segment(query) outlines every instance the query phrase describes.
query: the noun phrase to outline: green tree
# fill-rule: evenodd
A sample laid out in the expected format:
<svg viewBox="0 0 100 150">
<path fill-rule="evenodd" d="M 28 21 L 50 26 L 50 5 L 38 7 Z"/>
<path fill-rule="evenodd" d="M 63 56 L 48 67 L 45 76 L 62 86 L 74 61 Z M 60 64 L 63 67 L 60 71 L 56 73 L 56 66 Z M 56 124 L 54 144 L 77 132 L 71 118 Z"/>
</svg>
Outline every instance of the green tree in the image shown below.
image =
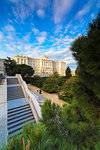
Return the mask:
<svg viewBox="0 0 100 150">
<path fill-rule="evenodd" d="M 50 93 L 57 93 L 58 91 L 58 82 L 56 78 L 52 77 L 48 77 L 44 83 L 43 82 L 43 86 L 42 89 L 47 92 Z"/>
<path fill-rule="evenodd" d="M 60 77 L 59 76 L 58 72 L 54 72 L 52 76 L 52 77 L 56 78 Z"/>
<path fill-rule="evenodd" d="M 33 77 L 25 78 L 25 80 L 26 82 L 31 84 L 39 88 L 42 88 L 43 84 L 47 78 L 48 77 L 42 77 L 35 75 Z"/>
<path fill-rule="evenodd" d="M 30 77 L 34 74 L 34 71 L 32 67 L 24 64 L 18 64 L 20 65 L 16 65 L 13 70 L 13 71 L 14 76 L 16 74 L 21 74 L 23 78 L 24 79 Z"/>
<path fill-rule="evenodd" d="M 79 69 L 78 65 L 75 71 L 75 75 L 77 75 L 79 70 Z"/>
<path fill-rule="evenodd" d="M 13 70 L 16 65 L 17 65 L 15 60 L 10 58 L 11 57 L 7 57 L 7 60 L 6 58 L 4 62 L 5 66 L 6 74 L 10 76 L 11 75 L 13 75 Z"/>
<path fill-rule="evenodd" d="M 71 70 L 69 66 L 66 68 L 66 78 L 69 79 L 72 75 L 71 74 Z"/>
<path fill-rule="evenodd" d="M 59 93 L 59 98 L 69 103 L 72 103 L 73 95 L 73 87 L 76 77 L 72 77 L 68 79 L 67 79 L 63 86 L 61 91 Z"/>
<path fill-rule="evenodd" d="M 52 93 L 57 93 L 59 89 L 58 86 L 58 82 L 59 74 L 56 72 L 54 72 L 54 74 L 48 77 L 43 84 L 43 85 L 42 89 L 47 92 Z"/>
<path fill-rule="evenodd" d="M 79 67 L 78 76 L 79 79 L 76 84 L 75 92 L 75 96 L 78 101 L 79 105 L 83 108 L 81 109 L 86 116 L 92 121 L 98 118 L 99 113 L 100 101 L 100 14 L 99 14 L 96 19 L 95 19 L 90 23 L 89 24 L 89 28 L 87 32 L 87 35 L 79 37 L 75 40 L 71 47 L 71 50 L 73 55 L 76 60 Z M 87 109 L 88 106 L 88 111 Z M 87 108 L 86 106 L 87 104 Z"/>
<path fill-rule="evenodd" d="M 43 117 L 44 120 L 46 114 L 49 118 L 45 120 L 49 120 L 50 118 L 49 119 L 50 112 L 54 113 L 54 117 L 52 117 L 52 120 L 54 120 L 54 124 L 58 125 L 57 124 L 57 122 L 55 123 L 55 120 L 56 122 L 59 115 L 59 122 L 63 128 L 64 130 L 68 132 L 68 137 L 64 136 L 65 140 L 67 137 L 67 142 L 71 141 L 73 143 L 81 150 L 94 150 L 99 149 L 100 145 L 100 140 L 99 142 L 100 136 L 100 91 L 100 54 L 100 15 L 98 15 L 98 16 L 93 22 L 89 24 L 89 28 L 87 34 L 87 35 L 79 37 L 75 40 L 71 47 L 72 52 L 76 60 L 79 67 L 79 69 L 77 73 L 77 77 L 74 83 L 73 88 L 73 92 L 74 92 L 72 104 L 67 106 L 65 105 L 62 109 L 59 114 L 56 111 L 56 107 L 52 112 L 52 106 L 49 107 L 49 112 L 46 104 L 45 113 Z M 52 127 L 55 129 L 58 136 L 62 134 L 63 133 L 58 131 L 60 130 L 54 126 Z M 48 121 L 48 129 L 49 131 L 49 126 L 52 130 L 51 123 L 50 125 Z"/>
</svg>

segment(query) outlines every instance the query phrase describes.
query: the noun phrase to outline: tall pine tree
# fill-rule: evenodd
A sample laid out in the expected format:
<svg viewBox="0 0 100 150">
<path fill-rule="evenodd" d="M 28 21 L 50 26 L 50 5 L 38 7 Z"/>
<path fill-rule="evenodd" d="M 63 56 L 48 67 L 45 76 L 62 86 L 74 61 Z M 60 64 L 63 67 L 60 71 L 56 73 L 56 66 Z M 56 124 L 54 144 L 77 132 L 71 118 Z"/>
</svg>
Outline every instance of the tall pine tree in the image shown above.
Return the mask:
<svg viewBox="0 0 100 150">
<path fill-rule="evenodd" d="M 100 100 L 100 14 L 99 14 L 96 19 L 95 19 L 90 23 L 89 24 L 89 28 L 87 32 L 87 35 L 79 37 L 75 40 L 71 47 L 72 53 L 78 64 L 79 68 L 78 72 L 78 76 L 79 80 L 77 81 L 75 91 L 76 99 L 77 99 L 84 114 L 92 121 L 98 118 L 99 114 Z"/>
<path fill-rule="evenodd" d="M 66 68 L 66 78 L 70 79 L 69 78 L 73 75 L 71 75 L 71 70 L 69 66 Z"/>
</svg>

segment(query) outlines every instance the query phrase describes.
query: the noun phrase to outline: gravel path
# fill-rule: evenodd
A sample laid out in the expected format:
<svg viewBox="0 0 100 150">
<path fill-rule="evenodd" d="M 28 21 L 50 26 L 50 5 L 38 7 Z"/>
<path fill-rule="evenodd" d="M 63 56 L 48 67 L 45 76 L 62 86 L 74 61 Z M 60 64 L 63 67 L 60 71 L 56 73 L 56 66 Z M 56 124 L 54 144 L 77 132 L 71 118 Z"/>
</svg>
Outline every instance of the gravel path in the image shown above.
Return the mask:
<svg viewBox="0 0 100 150">
<path fill-rule="evenodd" d="M 48 99 L 57 104 L 61 106 L 64 104 L 68 104 L 67 103 L 59 99 L 57 94 L 50 94 L 46 92 L 45 93 L 42 89 L 42 93 L 44 100 Z M 37 96 L 39 94 L 38 90 L 40 89 L 32 85 L 28 84 L 28 86 Z"/>
</svg>

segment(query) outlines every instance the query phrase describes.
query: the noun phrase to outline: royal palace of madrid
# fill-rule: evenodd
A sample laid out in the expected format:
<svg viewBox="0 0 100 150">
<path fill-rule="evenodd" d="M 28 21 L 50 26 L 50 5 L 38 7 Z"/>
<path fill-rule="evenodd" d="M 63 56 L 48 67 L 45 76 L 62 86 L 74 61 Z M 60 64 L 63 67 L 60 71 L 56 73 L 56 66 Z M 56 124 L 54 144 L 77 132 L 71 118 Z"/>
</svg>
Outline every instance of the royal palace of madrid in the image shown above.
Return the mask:
<svg viewBox="0 0 100 150">
<path fill-rule="evenodd" d="M 15 54 L 14 59 L 17 63 L 18 64 L 25 64 L 31 66 L 34 70 L 35 71 L 34 75 L 37 75 L 43 77 L 49 76 L 53 74 L 54 72 L 58 72 L 60 76 L 65 76 L 66 64 L 66 63 L 62 61 L 58 61 L 47 59 L 49 58 L 45 55 L 43 55 L 40 59 L 38 58 L 33 58 L 25 56 L 24 57 L 22 53 L 21 55 L 16 55 Z"/>
</svg>

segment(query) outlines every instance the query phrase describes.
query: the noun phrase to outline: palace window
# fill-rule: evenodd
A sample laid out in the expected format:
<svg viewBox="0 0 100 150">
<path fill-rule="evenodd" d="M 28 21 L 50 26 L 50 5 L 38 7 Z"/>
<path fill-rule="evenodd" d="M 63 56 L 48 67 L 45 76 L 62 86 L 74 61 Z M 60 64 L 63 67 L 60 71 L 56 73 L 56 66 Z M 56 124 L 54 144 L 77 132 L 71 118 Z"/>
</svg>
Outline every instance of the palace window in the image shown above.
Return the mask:
<svg viewBox="0 0 100 150">
<path fill-rule="evenodd" d="M 24 64 L 26 64 L 26 60 L 24 58 Z"/>
<path fill-rule="evenodd" d="M 19 58 L 17 58 L 17 62 L 19 65 Z"/>
<path fill-rule="evenodd" d="M 21 59 L 21 64 L 23 64 L 23 59 Z"/>
</svg>

